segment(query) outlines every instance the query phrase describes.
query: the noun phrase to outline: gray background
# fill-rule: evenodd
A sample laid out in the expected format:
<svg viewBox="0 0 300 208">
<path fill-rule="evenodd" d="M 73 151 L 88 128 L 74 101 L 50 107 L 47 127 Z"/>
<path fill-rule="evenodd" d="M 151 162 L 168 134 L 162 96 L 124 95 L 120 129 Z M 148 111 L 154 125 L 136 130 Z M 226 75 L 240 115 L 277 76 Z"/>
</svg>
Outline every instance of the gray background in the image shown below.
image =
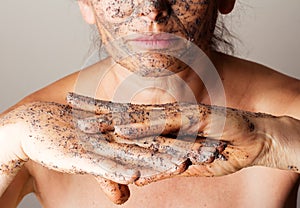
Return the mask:
<svg viewBox="0 0 300 208">
<path fill-rule="evenodd" d="M 91 41 L 90 27 L 82 21 L 75 0 L 52 0 L 6 1 L 2 0 L 0 10 L 0 71 L 1 75 L 0 88 L 0 111 L 4 110 L 30 93 L 58 79 L 79 69 L 87 56 Z M 300 20 L 300 0 L 294 0 L 283 1 L 279 0 L 237 0 L 238 4 L 234 12 L 225 19 L 234 35 L 238 37 L 239 41 L 235 41 L 237 46 L 237 56 L 259 62 L 291 76 L 300 78 L 299 60 L 300 48 L 300 30 L 299 26 Z M 39 207 L 32 196 L 24 198 L 19 208 L 32 208 Z"/>
</svg>

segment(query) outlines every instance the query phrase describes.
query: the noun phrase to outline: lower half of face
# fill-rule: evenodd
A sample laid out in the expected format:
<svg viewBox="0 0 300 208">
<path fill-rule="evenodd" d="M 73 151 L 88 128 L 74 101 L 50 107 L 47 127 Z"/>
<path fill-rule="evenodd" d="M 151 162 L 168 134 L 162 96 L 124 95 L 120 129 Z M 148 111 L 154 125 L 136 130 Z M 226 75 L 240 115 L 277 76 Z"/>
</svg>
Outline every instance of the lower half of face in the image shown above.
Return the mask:
<svg viewBox="0 0 300 208">
<path fill-rule="evenodd" d="M 180 59 L 182 55 L 187 53 L 193 43 L 207 53 L 209 48 L 209 43 L 212 36 L 216 19 L 217 10 L 214 1 L 210 0 L 118 0 L 114 1 L 108 0 L 92 0 L 97 20 L 99 31 L 103 42 L 111 56 L 119 63 L 126 68 L 143 76 L 164 76 L 182 71 L 188 67 L 184 60 Z M 163 3 L 168 5 L 161 5 L 161 13 L 154 9 L 156 4 Z M 158 12 L 149 14 L 154 11 Z M 151 19 L 148 15 L 152 15 Z"/>
</svg>

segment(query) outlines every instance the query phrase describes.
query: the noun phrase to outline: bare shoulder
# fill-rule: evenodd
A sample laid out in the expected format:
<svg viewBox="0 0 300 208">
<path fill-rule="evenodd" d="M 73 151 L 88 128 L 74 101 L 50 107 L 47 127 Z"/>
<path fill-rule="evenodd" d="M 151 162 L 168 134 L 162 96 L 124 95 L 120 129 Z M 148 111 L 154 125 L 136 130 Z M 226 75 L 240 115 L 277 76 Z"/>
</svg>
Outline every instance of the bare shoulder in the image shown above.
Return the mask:
<svg viewBox="0 0 300 208">
<path fill-rule="evenodd" d="M 225 88 L 228 92 L 227 94 L 233 95 L 237 95 L 240 105 L 247 110 L 259 111 L 276 115 L 287 115 L 300 118 L 300 112 L 296 112 L 296 106 L 300 106 L 300 80 L 288 76 L 261 64 L 231 56 L 221 55 L 224 56 L 224 73 L 223 77 Z M 232 101 L 237 103 L 237 100 Z"/>
</svg>

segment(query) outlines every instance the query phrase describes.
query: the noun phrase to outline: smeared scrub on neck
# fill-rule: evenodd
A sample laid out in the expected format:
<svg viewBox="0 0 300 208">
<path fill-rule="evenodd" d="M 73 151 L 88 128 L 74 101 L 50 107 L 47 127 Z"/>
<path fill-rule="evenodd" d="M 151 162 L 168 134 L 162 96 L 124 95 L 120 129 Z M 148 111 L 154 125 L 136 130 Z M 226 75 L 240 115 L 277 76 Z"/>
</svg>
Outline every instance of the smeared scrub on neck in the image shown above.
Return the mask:
<svg viewBox="0 0 300 208">
<path fill-rule="evenodd" d="M 164 0 L 91 0 L 97 17 L 97 23 L 103 42 L 106 46 L 108 51 L 115 61 L 131 71 L 136 72 L 140 75 L 145 76 L 155 77 L 168 75 L 182 71 L 188 67 L 185 63 L 174 57 L 171 53 L 184 54 L 189 50 L 190 43 L 194 43 L 207 53 L 209 50 L 209 44 L 214 28 L 217 15 L 216 2 L 207 0 L 172 0 L 168 1 Z M 162 51 L 134 51 L 128 46 L 126 41 L 137 34 L 151 35 L 159 33 L 168 33 L 174 36 L 182 38 L 181 43 L 186 45 L 178 49 L 172 47 Z M 158 14 L 155 19 L 151 21 L 147 16 L 150 12 L 155 10 L 161 11 L 161 14 Z"/>
</svg>

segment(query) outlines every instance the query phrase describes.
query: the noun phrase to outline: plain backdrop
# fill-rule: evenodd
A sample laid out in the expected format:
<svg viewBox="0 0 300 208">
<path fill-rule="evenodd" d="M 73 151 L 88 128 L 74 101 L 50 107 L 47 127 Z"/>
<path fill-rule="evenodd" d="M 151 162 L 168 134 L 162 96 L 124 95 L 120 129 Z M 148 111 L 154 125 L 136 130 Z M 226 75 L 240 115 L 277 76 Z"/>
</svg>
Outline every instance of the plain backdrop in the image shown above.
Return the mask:
<svg viewBox="0 0 300 208">
<path fill-rule="evenodd" d="M 0 111 L 4 110 L 15 103 L 28 94 L 64 76 L 80 69 L 88 54 L 91 42 L 90 26 L 86 25 L 82 20 L 75 0 L 29 0 L 25 1 L 2 1 L 0 8 L 0 89 Z M 234 41 L 237 47 L 236 52 L 237 56 L 261 63 L 288 75 L 300 78 L 300 27 L 300 0 L 294 0 L 284 1 L 280 0 L 238 0 L 234 13 L 225 18 L 229 28 L 238 39 Z M 34 198 L 30 196 L 24 199 L 18 208 L 33 208 L 40 207 Z"/>
</svg>

